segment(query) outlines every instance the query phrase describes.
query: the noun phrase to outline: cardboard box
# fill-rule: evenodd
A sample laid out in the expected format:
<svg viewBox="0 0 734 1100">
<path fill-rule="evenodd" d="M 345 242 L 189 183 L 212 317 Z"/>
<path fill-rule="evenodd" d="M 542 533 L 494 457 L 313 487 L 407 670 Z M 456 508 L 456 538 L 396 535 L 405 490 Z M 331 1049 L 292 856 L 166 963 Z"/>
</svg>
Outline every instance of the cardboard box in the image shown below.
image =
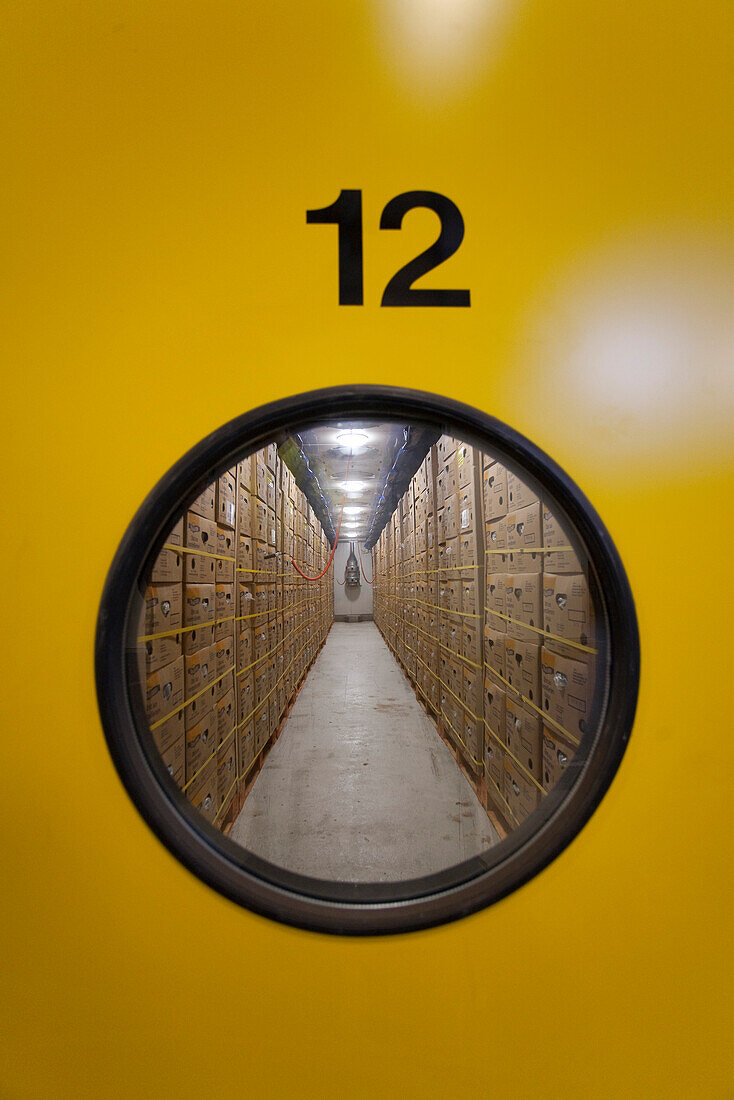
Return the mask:
<svg viewBox="0 0 734 1100">
<path fill-rule="evenodd" d="M 189 512 L 193 512 L 203 518 L 214 521 L 216 517 L 215 496 L 215 485 L 212 483 L 206 487 L 203 491 L 189 507 Z"/>
<path fill-rule="evenodd" d="M 162 762 L 178 787 L 183 787 L 185 780 L 185 736 L 182 729 L 181 736 L 171 743 L 165 750 L 161 752 Z"/>
<path fill-rule="evenodd" d="M 184 687 L 186 701 L 190 699 L 214 680 L 216 674 L 215 669 L 215 657 L 214 646 L 207 646 L 200 650 L 184 656 Z"/>
<path fill-rule="evenodd" d="M 457 538 L 459 531 L 459 498 L 457 493 L 453 493 L 444 499 L 443 519 L 444 530 L 446 539 Z"/>
<path fill-rule="evenodd" d="M 546 573 L 542 575 L 543 593 L 544 630 L 566 641 L 593 647 L 595 643 L 595 627 L 587 581 L 584 574 L 569 574 L 559 575 Z M 568 655 L 574 657 L 572 646 Z"/>
<path fill-rule="evenodd" d="M 174 634 L 182 625 L 182 589 L 180 584 L 171 584 L 161 585 L 148 585 L 145 596 L 144 630 L 146 635 L 163 633 Z"/>
<path fill-rule="evenodd" d="M 481 511 L 474 481 L 460 488 L 458 494 L 458 534 L 464 534 L 468 532 L 478 532 L 481 521 Z"/>
<path fill-rule="evenodd" d="M 519 641 L 526 641 L 538 644 L 542 637 L 538 632 L 542 627 L 543 593 L 543 573 L 521 573 L 519 574 L 507 574 L 505 582 L 506 602 L 506 614 L 510 620 L 507 624 L 507 634 Z"/>
<path fill-rule="evenodd" d="M 216 718 L 217 744 L 221 744 L 229 735 L 234 730 L 236 723 L 236 706 L 234 689 L 230 688 L 216 704 L 215 708 Z"/>
<path fill-rule="evenodd" d="M 187 791 L 187 797 L 191 805 L 211 824 L 219 811 L 219 799 L 217 781 L 216 757 L 212 757 L 211 761 L 201 771 Z"/>
<path fill-rule="evenodd" d="M 508 694 L 506 701 L 505 744 L 512 754 L 527 771 L 540 781 L 542 771 L 542 723 L 539 715 L 528 708 L 518 699 Z"/>
<path fill-rule="evenodd" d="M 254 675 L 252 670 L 237 673 L 235 681 L 235 689 L 237 704 L 237 720 L 239 724 L 253 717 L 255 708 Z"/>
<path fill-rule="evenodd" d="M 236 471 L 227 471 L 218 478 L 216 492 L 216 517 L 217 523 L 233 529 L 235 525 L 236 499 Z"/>
<path fill-rule="evenodd" d="M 186 730 L 186 778 L 188 783 L 205 763 L 216 749 L 217 737 L 217 715 L 214 709 L 210 708 L 200 719 L 197 723 Z"/>
<path fill-rule="evenodd" d="M 233 582 L 235 567 L 235 536 L 234 531 L 223 525 L 217 524 L 217 552 L 219 556 L 216 561 L 216 579 L 220 582 Z"/>
<path fill-rule="evenodd" d="M 571 659 L 558 655 L 543 647 L 541 658 L 543 709 L 549 718 L 580 740 L 589 727 L 589 717 L 594 687 L 592 666 L 585 661 Z"/>
<path fill-rule="evenodd" d="M 483 709 L 485 724 L 498 741 L 504 745 L 506 719 L 506 693 L 489 674 L 485 674 L 484 681 L 484 690 Z"/>
<path fill-rule="evenodd" d="M 463 700 L 466 708 L 470 711 L 475 718 L 483 719 L 483 680 L 481 670 L 463 666 L 463 681 L 460 692 L 457 692 Z M 481 761 L 481 753 L 475 753 L 476 758 Z"/>
<path fill-rule="evenodd" d="M 506 669 L 505 678 L 514 688 L 537 706 L 541 707 L 540 646 L 532 642 L 520 641 L 508 634 L 505 645 Z"/>
<path fill-rule="evenodd" d="M 534 783 L 528 778 L 521 771 L 507 755 L 504 762 L 505 776 L 504 796 L 517 823 L 522 823 L 538 806 L 540 799 L 540 792 Z"/>
<path fill-rule="evenodd" d="M 472 762 L 477 767 L 482 765 L 484 753 L 484 731 L 482 718 L 472 713 L 465 707 L 461 715 L 463 722 L 463 731 L 462 736 Z"/>
<path fill-rule="evenodd" d="M 239 580 L 236 585 L 237 593 L 237 602 L 236 613 L 238 617 L 242 618 L 246 621 L 255 615 L 256 611 L 255 602 L 255 586 L 253 580 Z M 240 576 L 247 576 L 247 573 Z"/>
<path fill-rule="evenodd" d="M 183 657 L 179 657 L 168 665 L 153 672 L 146 677 L 146 693 L 145 702 L 148 721 L 153 724 L 183 704 L 184 700 L 184 672 Z"/>
<path fill-rule="evenodd" d="M 459 564 L 463 567 L 473 567 L 477 566 L 482 567 L 484 561 L 483 552 L 480 545 L 477 532 L 472 531 L 460 535 L 459 540 Z"/>
<path fill-rule="evenodd" d="M 237 777 L 237 744 L 235 736 L 231 736 L 217 751 L 216 761 L 217 767 L 217 782 L 220 807 L 224 806 L 233 792 Z"/>
<path fill-rule="evenodd" d="M 460 604 L 458 609 L 463 613 L 469 615 L 478 615 L 483 618 L 483 611 L 478 596 L 478 585 L 483 588 L 482 583 L 478 581 L 473 572 L 457 581 L 460 595 Z"/>
<path fill-rule="evenodd" d="M 506 679 L 505 656 L 505 649 L 506 635 L 485 623 L 484 632 L 484 655 L 487 666 L 493 671 Z"/>
<path fill-rule="evenodd" d="M 217 526 L 215 521 L 200 516 L 190 510 L 186 515 L 186 522 L 184 531 L 185 545 L 190 550 L 213 554 L 217 552 Z"/>
<path fill-rule="evenodd" d="M 155 584 L 180 583 L 182 579 L 183 563 L 183 555 L 176 549 L 168 549 L 164 548 L 160 552 L 151 570 L 150 583 Z M 173 547 L 181 547 L 183 543 L 183 519 L 180 519 L 166 538 L 166 543 Z"/>
<path fill-rule="evenodd" d="M 184 654 L 191 654 L 209 645 L 213 645 L 215 641 L 215 628 L 212 624 L 185 631 L 182 635 L 183 643 L 183 650 Z"/>
<path fill-rule="evenodd" d="M 507 528 L 507 543 L 511 571 L 516 573 L 525 572 L 543 572 L 542 533 L 541 506 L 538 501 L 528 506 L 508 514 L 506 518 Z"/>
<path fill-rule="evenodd" d="M 486 467 L 483 472 L 483 491 L 484 517 L 485 521 L 495 520 L 507 515 L 508 507 L 507 472 L 503 464 L 495 462 Z"/>
<path fill-rule="evenodd" d="M 521 479 L 518 474 L 508 468 L 507 473 L 508 503 L 508 511 L 514 511 L 527 506 L 538 501 L 539 497 L 537 490 Z"/>
<path fill-rule="evenodd" d="M 253 719 L 255 751 L 259 753 L 268 742 L 270 735 L 270 717 L 267 702 L 256 711 Z"/>
<path fill-rule="evenodd" d="M 181 759 L 181 766 L 183 771 L 183 760 L 185 740 L 185 733 L 184 710 L 179 710 L 151 732 L 157 748 L 161 755 L 167 754 L 174 745 L 180 745 Z"/>
<path fill-rule="evenodd" d="M 504 792 L 504 766 L 505 754 L 503 746 L 485 730 L 483 758 L 485 774 L 487 780 L 488 792 L 492 798 L 493 803 L 497 804 L 497 797 L 492 788 L 496 788 L 501 796 Z M 505 809 L 500 801 L 500 809 Z"/>
<path fill-rule="evenodd" d="M 475 620 L 464 618 L 462 621 L 462 656 L 476 665 L 481 665 L 481 627 L 479 622 Z"/>
<path fill-rule="evenodd" d="M 187 700 L 184 710 L 184 723 L 187 731 L 194 728 L 215 706 L 218 699 L 216 682 L 211 682 L 201 692 L 192 699 Z"/>
<path fill-rule="evenodd" d="M 448 435 L 442 435 L 438 440 L 435 446 L 438 463 L 442 465 L 455 453 L 458 441 L 455 438 Z"/>
<path fill-rule="evenodd" d="M 576 753 L 575 747 L 561 737 L 559 733 L 544 724 L 543 729 L 543 771 L 542 782 L 546 791 L 551 791 L 573 761 Z"/>
<path fill-rule="evenodd" d="M 215 659 L 215 676 L 219 677 L 230 669 L 235 665 L 235 650 L 233 633 L 216 641 L 213 647 Z"/>
<path fill-rule="evenodd" d="M 232 633 L 232 624 L 235 613 L 235 607 L 234 584 L 230 583 L 217 583 L 215 586 L 215 613 L 217 622 L 222 622 L 228 624 L 229 628 L 225 633 Z"/>
<path fill-rule="evenodd" d="M 146 675 L 157 670 L 177 659 L 182 653 L 182 634 L 176 634 L 171 636 L 145 641 L 144 645 L 146 660 Z"/>
<path fill-rule="evenodd" d="M 275 510 L 276 491 L 275 478 L 273 471 L 270 469 L 266 468 L 266 503 L 270 509 Z"/>
<path fill-rule="evenodd" d="M 509 560 L 507 544 L 507 525 L 506 516 L 485 524 L 485 541 L 484 545 L 487 573 L 496 573 L 503 572 Z"/>
<path fill-rule="evenodd" d="M 267 506 L 267 481 L 266 468 L 260 452 L 255 457 L 255 482 L 252 490 L 260 501 Z"/>
<path fill-rule="evenodd" d="M 216 619 L 215 607 L 215 584 L 185 585 L 184 590 L 184 626 L 211 625 Z"/>
<path fill-rule="evenodd" d="M 268 517 L 268 508 L 267 503 L 259 499 L 255 499 L 253 503 L 253 508 L 251 518 L 251 529 L 252 537 L 264 543 L 267 543 Z"/>
<path fill-rule="evenodd" d="M 253 495 L 245 488 L 240 486 L 238 493 L 237 524 L 237 530 L 239 534 L 250 536 L 252 531 Z"/>
<path fill-rule="evenodd" d="M 507 633 L 507 624 L 504 617 L 507 613 L 507 600 L 506 591 L 508 577 L 503 573 L 492 573 L 487 575 L 487 583 L 485 597 L 485 624 L 491 629 L 501 633 Z"/>
<path fill-rule="evenodd" d="M 226 696 L 227 692 L 234 689 L 234 667 L 230 667 L 224 673 L 219 675 L 213 682 L 214 690 L 214 704 L 215 706 Z"/>
<path fill-rule="evenodd" d="M 238 753 L 238 775 L 244 782 L 249 778 L 250 767 L 255 757 L 254 734 L 254 724 L 251 719 L 242 726 L 238 727 L 236 736 Z"/>
<path fill-rule="evenodd" d="M 248 493 L 255 490 L 254 461 L 254 456 L 249 456 L 238 463 L 238 479 L 240 489 L 244 488 Z"/>
<path fill-rule="evenodd" d="M 456 453 L 458 481 L 458 487 L 459 491 L 464 487 L 473 483 L 475 479 L 474 476 L 476 468 L 476 457 L 477 453 L 471 445 L 464 443 L 458 443 Z"/>
<path fill-rule="evenodd" d="M 216 560 L 213 556 L 187 553 L 184 557 L 184 583 L 198 585 L 216 583 Z"/>
<path fill-rule="evenodd" d="M 545 547 L 560 547 L 565 548 L 544 553 L 544 571 L 552 574 L 565 573 L 581 573 L 585 572 L 578 555 L 573 548 L 566 529 L 548 505 L 544 505 L 542 511 L 543 533 L 543 542 Z"/>
</svg>

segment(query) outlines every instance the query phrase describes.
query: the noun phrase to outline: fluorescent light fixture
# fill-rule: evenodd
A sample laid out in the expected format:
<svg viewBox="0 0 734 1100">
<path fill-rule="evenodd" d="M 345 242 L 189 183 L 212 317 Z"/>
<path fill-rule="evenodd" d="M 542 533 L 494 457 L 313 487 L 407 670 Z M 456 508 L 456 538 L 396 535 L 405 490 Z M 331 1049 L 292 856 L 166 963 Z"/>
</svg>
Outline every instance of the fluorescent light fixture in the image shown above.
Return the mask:
<svg viewBox="0 0 734 1100">
<path fill-rule="evenodd" d="M 360 506 L 346 506 L 343 510 L 345 515 L 357 515 L 364 511 L 364 508 Z"/>
<path fill-rule="evenodd" d="M 361 481 L 351 481 L 343 483 L 344 491 L 349 495 L 355 495 L 364 491 L 365 487 L 364 483 Z"/>
<path fill-rule="evenodd" d="M 338 432 L 336 438 L 337 443 L 347 452 L 354 454 L 360 453 L 363 449 L 369 438 L 368 433 L 359 429 L 347 429 Z"/>
</svg>

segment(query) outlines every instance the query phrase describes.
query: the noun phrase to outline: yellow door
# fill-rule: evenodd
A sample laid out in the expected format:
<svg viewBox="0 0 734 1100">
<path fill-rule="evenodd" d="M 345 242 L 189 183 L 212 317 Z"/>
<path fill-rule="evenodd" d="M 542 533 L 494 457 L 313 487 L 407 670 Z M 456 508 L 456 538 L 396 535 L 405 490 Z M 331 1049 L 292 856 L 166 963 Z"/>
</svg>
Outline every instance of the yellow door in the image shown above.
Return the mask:
<svg viewBox="0 0 734 1100">
<path fill-rule="evenodd" d="M 728 4 L 394 0 L 334 4 L 59 3 L 4 4 L 2 41 L 5 424 L 3 699 L 2 1094 L 13 1096 L 657 1096 L 728 1096 L 727 1000 L 731 979 L 726 853 L 730 832 L 730 546 L 732 376 L 726 340 L 731 253 L 725 225 L 731 197 L 731 9 Z M 155 839 L 130 802 L 106 752 L 92 678 L 94 625 L 106 571 L 129 520 L 157 479 L 191 446 L 234 415 L 292 393 L 351 382 L 394 384 L 446 395 L 491 413 L 532 439 L 566 469 L 600 512 L 622 556 L 637 604 L 643 659 L 639 708 L 629 749 L 606 798 L 576 841 L 537 878 L 487 911 L 428 932 L 354 941 L 298 931 L 249 914 L 201 884 Z M 458 208 L 466 233 L 454 253 L 416 286 L 470 292 L 451 302 L 380 303 L 393 276 L 437 238 L 437 213 L 421 207 L 386 216 L 390 201 L 409 191 L 437 191 Z M 306 221 L 345 191 L 361 192 L 363 257 L 362 304 L 352 282 L 340 299 L 336 226 Z"/>
</svg>

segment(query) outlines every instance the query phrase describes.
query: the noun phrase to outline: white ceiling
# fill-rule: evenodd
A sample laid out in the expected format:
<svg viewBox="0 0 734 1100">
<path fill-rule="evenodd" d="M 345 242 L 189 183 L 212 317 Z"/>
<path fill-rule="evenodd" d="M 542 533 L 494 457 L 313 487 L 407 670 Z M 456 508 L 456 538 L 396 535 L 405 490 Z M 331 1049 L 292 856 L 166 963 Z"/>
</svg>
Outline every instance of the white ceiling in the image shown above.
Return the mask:
<svg viewBox="0 0 734 1100">
<path fill-rule="evenodd" d="M 330 425 L 317 427 L 300 433 L 304 453 L 329 507 L 335 530 L 338 523 L 340 510 L 343 502 L 346 509 L 355 508 L 360 510 L 353 514 L 344 513 L 340 538 L 361 540 L 366 536 L 387 476 L 404 440 L 403 426 L 395 423 L 370 421 L 336 421 Z M 367 433 L 367 441 L 350 456 L 346 446 L 337 441 L 338 433 L 350 428 L 358 429 Z M 349 459 L 348 483 L 361 483 L 360 492 L 345 492 L 345 479 Z"/>
</svg>

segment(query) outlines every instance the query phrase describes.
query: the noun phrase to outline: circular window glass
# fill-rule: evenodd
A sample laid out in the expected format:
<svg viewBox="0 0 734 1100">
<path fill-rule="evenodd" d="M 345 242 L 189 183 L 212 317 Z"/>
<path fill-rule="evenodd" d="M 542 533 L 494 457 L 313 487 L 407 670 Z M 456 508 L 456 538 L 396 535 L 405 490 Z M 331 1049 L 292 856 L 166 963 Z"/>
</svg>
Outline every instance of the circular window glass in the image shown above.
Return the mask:
<svg viewBox="0 0 734 1100">
<path fill-rule="evenodd" d="M 635 709 L 639 660 L 635 610 L 621 563 L 599 518 L 571 480 L 543 453 L 511 429 L 476 410 L 429 394 L 377 387 L 345 387 L 302 395 L 244 414 L 201 442 L 164 477 L 135 515 L 111 567 L 100 611 L 97 639 L 97 690 L 108 743 L 124 784 L 147 821 L 175 855 L 208 884 L 253 910 L 300 926 L 343 933 L 395 932 L 441 923 L 487 905 L 521 885 L 557 855 L 592 814 L 621 760 Z"/>
</svg>

